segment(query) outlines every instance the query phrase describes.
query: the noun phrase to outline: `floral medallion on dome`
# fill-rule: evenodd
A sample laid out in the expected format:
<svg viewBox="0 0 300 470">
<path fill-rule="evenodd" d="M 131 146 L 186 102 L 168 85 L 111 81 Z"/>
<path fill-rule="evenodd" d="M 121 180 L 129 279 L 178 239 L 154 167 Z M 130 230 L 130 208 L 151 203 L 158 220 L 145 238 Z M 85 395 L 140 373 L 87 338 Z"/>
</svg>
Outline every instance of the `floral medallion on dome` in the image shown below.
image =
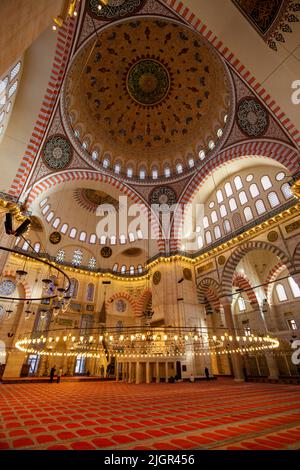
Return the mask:
<svg viewBox="0 0 300 470">
<path fill-rule="evenodd" d="M 54 245 L 58 244 L 61 240 L 61 234 L 59 232 L 55 231 L 50 234 L 49 239 L 50 243 L 54 244 Z"/>
<path fill-rule="evenodd" d="M 109 0 L 106 6 L 103 4 L 100 10 L 98 8 L 99 4 L 99 0 L 88 0 L 88 10 L 91 15 L 99 19 L 108 21 L 117 19 L 125 17 L 133 14 L 141 8 L 145 2 L 145 0 Z"/>
<path fill-rule="evenodd" d="M 176 203 L 177 199 L 177 196 L 175 192 L 172 188 L 164 186 L 156 188 L 151 192 L 150 197 L 150 204 L 166 205 L 170 206 Z"/>
<path fill-rule="evenodd" d="M 64 136 L 60 135 L 54 135 L 48 139 L 44 146 L 42 153 L 44 162 L 50 169 L 57 170 L 66 169 L 64 168 L 68 167 L 71 161 L 73 153 L 72 147 L 70 143 Z"/>
<path fill-rule="evenodd" d="M 250 137 L 258 137 L 264 134 L 268 127 L 269 123 L 269 119 L 268 114 L 264 107 L 254 98 L 245 98 L 240 101 L 238 106 L 237 115 L 237 122 L 239 126 L 243 133 Z"/>
<path fill-rule="evenodd" d="M 9 296 L 11 295 L 15 292 L 16 288 L 16 283 L 10 280 L 4 280 L 0 282 L 0 295 L 3 296 Z"/>
<path fill-rule="evenodd" d="M 141 105 L 148 106 L 153 106 L 163 101 L 168 95 L 170 89 L 171 81 L 169 73 L 165 65 L 154 59 L 146 58 L 147 59 L 142 59 L 135 63 L 129 68 L 126 79 L 126 88 L 132 99 Z"/>
</svg>

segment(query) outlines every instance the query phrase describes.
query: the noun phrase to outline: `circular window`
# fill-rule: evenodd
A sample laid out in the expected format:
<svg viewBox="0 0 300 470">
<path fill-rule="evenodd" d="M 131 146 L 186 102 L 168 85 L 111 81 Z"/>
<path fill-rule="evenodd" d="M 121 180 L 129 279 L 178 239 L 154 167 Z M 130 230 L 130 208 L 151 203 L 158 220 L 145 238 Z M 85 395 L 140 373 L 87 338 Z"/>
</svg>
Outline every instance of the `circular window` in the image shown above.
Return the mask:
<svg viewBox="0 0 300 470">
<path fill-rule="evenodd" d="M 285 173 L 283 172 L 278 173 L 276 176 L 276 180 L 278 181 L 282 181 L 285 177 Z"/>
<path fill-rule="evenodd" d="M 209 207 L 211 210 L 214 206 L 216 204 L 212 201 L 211 203 L 210 201 Z"/>
<path fill-rule="evenodd" d="M 246 181 L 248 182 L 251 182 L 252 181 L 254 176 L 252 175 L 254 174 L 250 174 L 246 177 Z"/>
</svg>

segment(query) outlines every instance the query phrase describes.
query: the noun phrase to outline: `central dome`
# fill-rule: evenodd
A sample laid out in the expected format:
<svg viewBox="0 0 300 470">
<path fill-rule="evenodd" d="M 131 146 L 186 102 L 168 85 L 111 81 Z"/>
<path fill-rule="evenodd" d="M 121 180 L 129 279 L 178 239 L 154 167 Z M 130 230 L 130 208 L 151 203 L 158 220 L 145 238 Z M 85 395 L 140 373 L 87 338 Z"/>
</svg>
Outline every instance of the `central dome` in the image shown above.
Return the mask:
<svg viewBox="0 0 300 470">
<path fill-rule="evenodd" d="M 185 168 L 192 155 L 196 161 L 201 150 L 207 151 L 209 142 L 217 140 L 217 134 L 224 126 L 224 117 L 228 114 L 230 103 L 230 87 L 227 72 L 223 63 L 216 52 L 198 34 L 187 27 L 176 22 L 158 18 L 141 18 L 127 20 L 99 31 L 97 36 L 87 41 L 74 58 L 68 73 L 63 92 L 63 106 L 67 127 L 70 137 L 74 142 L 74 132 L 84 148 L 91 154 L 96 150 L 98 159 L 102 162 L 105 158 L 111 168 L 118 163 L 124 174 L 129 163 L 133 170 L 133 174 L 137 174 L 142 165 L 149 174 L 154 162 L 158 169 L 158 175 L 163 173 L 162 167 L 167 164 L 173 170 L 179 160 Z"/>
<path fill-rule="evenodd" d="M 156 104 L 162 101 L 168 94 L 170 87 L 170 81 L 169 74 L 165 66 L 157 61 L 150 59 L 142 59 L 133 65 L 128 72 L 127 79 L 127 90 L 131 97 L 139 104 L 147 106 Z"/>
</svg>

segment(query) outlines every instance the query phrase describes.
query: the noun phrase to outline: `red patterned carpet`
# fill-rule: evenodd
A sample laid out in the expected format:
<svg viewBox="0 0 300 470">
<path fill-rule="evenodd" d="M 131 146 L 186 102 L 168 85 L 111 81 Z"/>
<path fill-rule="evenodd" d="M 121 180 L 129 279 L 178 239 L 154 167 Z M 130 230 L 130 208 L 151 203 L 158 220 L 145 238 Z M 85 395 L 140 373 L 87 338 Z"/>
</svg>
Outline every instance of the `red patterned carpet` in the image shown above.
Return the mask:
<svg viewBox="0 0 300 470">
<path fill-rule="evenodd" d="M 0 385 L 0 449 L 51 449 L 56 450 L 121 449 L 171 450 L 188 449 L 235 449 L 244 450 L 269 449 L 300 449 L 300 387 L 291 385 L 253 384 L 236 384 L 231 380 L 220 380 L 212 382 L 140 385 L 104 382 L 76 383 L 56 383 Z"/>
</svg>

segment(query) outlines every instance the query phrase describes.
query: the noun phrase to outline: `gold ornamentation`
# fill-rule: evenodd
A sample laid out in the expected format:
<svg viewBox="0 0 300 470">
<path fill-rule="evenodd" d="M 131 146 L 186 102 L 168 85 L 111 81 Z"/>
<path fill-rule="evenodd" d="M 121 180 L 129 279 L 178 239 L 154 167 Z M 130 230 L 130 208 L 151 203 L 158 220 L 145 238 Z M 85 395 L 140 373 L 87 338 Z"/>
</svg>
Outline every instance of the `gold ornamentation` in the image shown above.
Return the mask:
<svg viewBox="0 0 300 470">
<path fill-rule="evenodd" d="M 300 228 L 300 220 L 298 220 L 286 226 L 285 227 L 286 232 L 289 233 L 290 233 Z"/>
<path fill-rule="evenodd" d="M 183 272 L 184 279 L 188 280 L 192 280 L 192 273 L 191 269 L 187 268 L 185 268 L 184 267 Z"/>
<path fill-rule="evenodd" d="M 54 244 L 54 245 L 58 244 L 61 240 L 61 234 L 59 232 L 55 231 L 50 234 L 49 239 L 50 243 Z"/>
<path fill-rule="evenodd" d="M 267 237 L 268 241 L 273 242 L 277 241 L 278 237 L 278 233 L 276 231 L 272 231 L 268 233 Z"/>
<path fill-rule="evenodd" d="M 218 264 L 220 265 L 224 265 L 226 260 L 225 256 L 221 255 L 223 256 L 219 256 L 218 260 Z"/>
</svg>

